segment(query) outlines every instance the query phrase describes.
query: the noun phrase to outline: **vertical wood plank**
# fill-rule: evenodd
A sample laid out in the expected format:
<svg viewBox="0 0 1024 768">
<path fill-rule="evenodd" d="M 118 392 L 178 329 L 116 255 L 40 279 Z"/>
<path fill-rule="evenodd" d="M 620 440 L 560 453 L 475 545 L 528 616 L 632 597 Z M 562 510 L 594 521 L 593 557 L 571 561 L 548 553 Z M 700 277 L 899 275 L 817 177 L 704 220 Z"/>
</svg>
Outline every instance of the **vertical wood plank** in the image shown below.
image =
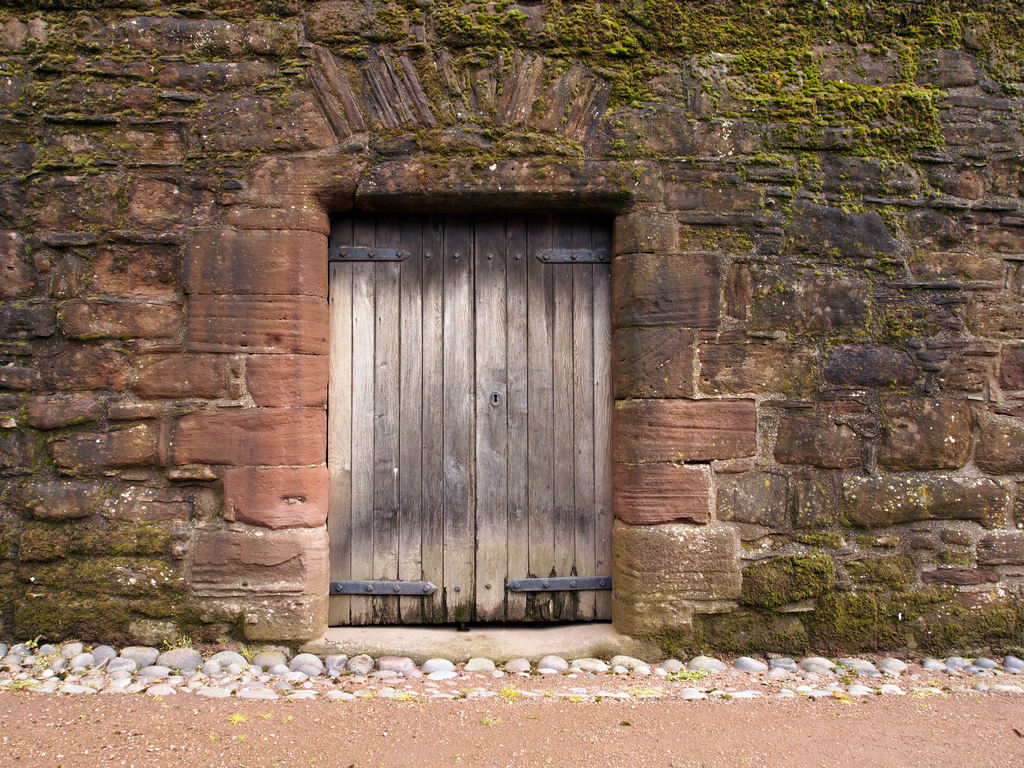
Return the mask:
<svg viewBox="0 0 1024 768">
<path fill-rule="evenodd" d="M 550 222 L 546 217 L 530 217 L 528 227 L 528 351 L 529 371 L 528 394 L 528 441 L 529 500 L 528 513 L 529 539 L 529 576 L 542 577 L 555 575 L 553 508 L 553 406 L 552 353 L 553 287 L 550 270 L 535 257 L 538 250 L 551 247 Z M 528 593 L 526 610 L 529 619 L 551 619 L 551 599 L 547 593 Z"/>
<path fill-rule="evenodd" d="M 400 266 L 400 343 L 401 365 L 400 385 L 399 512 L 399 579 L 416 581 L 422 579 L 422 419 L 423 413 L 422 332 L 422 216 L 407 216 L 402 220 L 399 245 L 411 254 Z M 422 597 L 402 597 L 399 602 L 399 618 L 402 623 L 420 623 L 422 619 Z"/>
<path fill-rule="evenodd" d="M 421 455 L 422 477 L 422 578 L 440 587 L 433 595 L 422 599 L 422 616 L 423 622 L 444 622 L 444 460 L 443 421 L 444 407 L 443 391 L 444 373 L 444 219 L 440 216 L 427 216 L 424 222 L 422 236 L 422 442 Z"/>
<path fill-rule="evenodd" d="M 571 576 L 575 555 L 574 466 L 573 342 L 573 264 L 546 264 L 553 275 L 552 379 L 553 383 L 553 491 L 554 563 L 556 576 Z M 563 620 L 573 618 L 573 608 L 578 592 L 554 592 L 552 596 L 553 618 Z M 552 241 L 555 247 L 573 246 L 572 219 L 560 217 L 553 226 Z"/>
<path fill-rule="evenodd" d="M 593 374 L 594 388 L 594 461 L 595 503 L 594 509 L 595 531 L 595 567 L 597 575 L 611 575 L 612 488 L 611 426 L 613 407 L 613 397 L 611 385 L 611 359 L 612 331 L 611 326 L 610 267 L 606 264 L 595 264 L 593 268 L 594 368 Z M 595 619 L 606 620 L 611 618 L 611 592 L 603 591 L 596 594 Z M 598 225 L 594 228 L 593 241 L 594 248 L 610 248 L 610 228 Z"/>
<path fill-rule="evenodd" d="M 444 582 L 447 620 L 459 622 L 471 620 L 474 602 L 473 554 L 475 539 L 474 521 L 473 452 L 474 447 L 473 282 L 472 221 L 464 217 L 449 217 L 445 224 L 444 323 L 444 551 Z"/>
<path fill-rule="evenodd" d="M 336 263 L 330 266 L 329 281 L 330 344 L 328 409 L 328 445 L 329 501 L 328 523 L 330 580 L 347 580 L 351 578 L 351 478 L 352 468 L 351 455 L 352 437 L 351 410 L 352 358 L 352 265 Z M 350 598 L 346 596 L 334 596 L 329 599 L 329 626 L 348 624 L 350 620 Z M 349 241 L 351 238 L 351 224 L 349 223 Z"/>
<path fill-rule="evenodd" d="M 507 542 L 507 571 L 509 579 L 526 577 L 530 570 L 529 558 L 528 495 L 528 321 L 527 271 L 529 262 L 526 219 L 519 215 L 507 220 L 506 288 L 507 406 L 508 451 Z M 506 591 L 506 621 L 526 620 L 526 594 Z"/>
<path fill-rule="evenodd" d="M 575 541 L 574 574 L 582 576 L 596 576 L 594 453 L 594 368 L 593 267 L 589 264 L 576 264 L 571 266 L 573 275 L 573 387 L 574 503 Z M 575 619 L 588 621 L 594 617 L 596 594 L 592 591 L 579 592 Z M 573 247 L 591 247 L 590 222 L 583 221 L 574 226 Z"/>
<path fill-rule="evenodd" d="M 375 302 L 375 380 L 374 435 L 374 498 L 373 565 L 374 579 L 396 580 L 398 576 L 399 454 L 400 380 L 400 262 L 388 262 L 375 264 L 376 295 Z M 376 245 L 380 247 L 398 247 L 401 243 L 398 217 L 381 215 L 377 220 Z M 398 620 L 398 596 L 380 595 L 373 598 L 374 622 L 394 625 Z"/>
<path fill-rule="evenodd" d="M 504 217 L 488 216 L 476 218 L 474 242 L 475 282 L 475 315 L 476 487 L 475 502 L 476 524 L 476 619 L 482 621 L 501 620 L 504 612 L 504 585 L 507 574 L 507 477 L 508 445 L 506 366 L 506 234 Z M 491 401 L 492 394 L 498 398 L 497 404 Z"/>
<path fill-rule="evenodd" d="M 353 263 L 352 268 L 352 539 L 351 579 L 373 579 L 374 470 L 375 356 L 375 265 L 371 263 Z M 370 624 L 373 618 L 370 598 L 351 597 L 351 620 L 353 624 Z M 373 221 L 360 218 L 354 223 L 354 245 L 373 245 Z"/>
</svg>

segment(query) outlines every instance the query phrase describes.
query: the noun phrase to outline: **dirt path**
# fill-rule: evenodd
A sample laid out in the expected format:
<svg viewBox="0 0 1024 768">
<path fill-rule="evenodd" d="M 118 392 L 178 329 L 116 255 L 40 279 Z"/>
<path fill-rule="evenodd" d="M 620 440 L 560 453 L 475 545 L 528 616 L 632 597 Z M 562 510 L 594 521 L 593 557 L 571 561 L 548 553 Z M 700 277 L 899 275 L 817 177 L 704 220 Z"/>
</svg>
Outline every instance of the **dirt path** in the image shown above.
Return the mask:
<svg viewBox="0 0 1024 768">
<path fill-rule="evenodd" d="M 60 768 L 179 766 L 242 768 L 317 766 L 368 768 L 422 766 L 747 766 L 989 766 L 1005 768 L 1024 764 L 1024 708 L 1019 697 L 962 695 L 944 698 L 880 697 L 852 703 L 836 701 L 700 701 L 574 702 L 549 700 L 414 702 L 371 700 L 357 702 L 206 700 L 184 694 L 158 701 L 136 696 L 66 696 L 4 693 L 0 695 L 0 765 Z"/>
</svg>

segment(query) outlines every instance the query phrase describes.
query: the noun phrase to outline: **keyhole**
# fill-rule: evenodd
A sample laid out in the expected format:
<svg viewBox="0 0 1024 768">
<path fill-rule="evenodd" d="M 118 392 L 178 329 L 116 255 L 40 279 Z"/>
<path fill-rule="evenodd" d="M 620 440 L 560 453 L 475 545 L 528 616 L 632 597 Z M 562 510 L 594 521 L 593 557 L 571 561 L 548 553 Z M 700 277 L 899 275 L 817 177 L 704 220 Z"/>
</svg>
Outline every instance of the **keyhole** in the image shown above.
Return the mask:
<svg viewBox="0 0 1024 768">
<path fill-rule="evenodd" d="M 501 401 L 501 394 L 498 392 L 491 392 L 489 399 L 492 406 L 498 406 Z"/>
</svg>

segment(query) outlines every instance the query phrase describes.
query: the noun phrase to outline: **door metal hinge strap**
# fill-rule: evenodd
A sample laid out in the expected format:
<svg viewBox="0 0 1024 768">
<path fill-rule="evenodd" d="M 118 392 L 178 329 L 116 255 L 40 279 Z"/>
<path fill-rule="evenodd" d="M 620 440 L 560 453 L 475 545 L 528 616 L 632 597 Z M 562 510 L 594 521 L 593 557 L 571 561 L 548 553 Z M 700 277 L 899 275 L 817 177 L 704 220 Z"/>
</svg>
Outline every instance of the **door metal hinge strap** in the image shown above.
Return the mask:
<svg viewBox="0 0 1024 768">
<path fill-rule="evenodd" d="M 330 595 L 411 595 L 415 596 L 432 594 L 437 590 L 437 586 L 427 581 L 355 580 L 345 580 L 341 581 L 332 581 L 330 585 Z"/>
<path fill-rule="evenodd" d="M 612 580 L 610 576 L 601 577 L 566 577 L 510 579 L 507 584 L 507 590 L 514 592 L 576 591 L 581 590 L 611 590 Z"/>
<path fill-rule="evenodd" d="M 537 252 L 536 256 L 539 261 L 546 263 L 605 263 L 610 261 L 611 255 L 609 250 L 601 249 L 542 249 Z"/>
<path fill-rule="evenodd" d="M 410 252 L 397 248 L 353 246 L 337 246 L 329 249 L 328 257 L 329 261 L 402 261 L 410 257 Z"/>
</svg>

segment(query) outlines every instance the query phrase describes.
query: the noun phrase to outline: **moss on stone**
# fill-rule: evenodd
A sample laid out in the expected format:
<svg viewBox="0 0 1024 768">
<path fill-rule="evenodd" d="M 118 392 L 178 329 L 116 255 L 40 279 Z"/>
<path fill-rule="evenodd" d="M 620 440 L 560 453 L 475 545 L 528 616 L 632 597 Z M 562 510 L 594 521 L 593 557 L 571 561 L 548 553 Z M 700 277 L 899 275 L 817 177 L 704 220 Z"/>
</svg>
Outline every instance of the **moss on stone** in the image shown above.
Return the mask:
<svg viewBox="0 0 1024 768">
<path fill-rule="evenodd" d="M 123 601 L 108 597 L 88 598 L 67 590 L 33 590 L 14 602 L 10 612 L 10 630 L 14 636 L 31 637 L 40 636 L 48 640 L 61 640 L 71 635 L 87 640 L 94 640 L 114 644 L 128 642 L 128 627 L 131 615 L 128 605 Z"/>
<path fill-rule="evenodd" d="M 778 608 L 784 605 L 819 596 L 831 589 L 834 582 L 835 571 L 832 559 L 825 555 L 814 555 L 781 557 L 747 566 L 742 571 L 742 591 L 739 599 L 741 603 L 766 608 Z"/>
<path fill-rule="evenodd" d="M 902 554 L 894 554 L 848 561 L 843 564 L 854 583 L 880 588 L 887 588 L 895 590 L 900 590 L 909 588 L 913 582 L 916 571 L 915 564 L 909 556 Z"/>
<path fill-rule="evenodd" d="M 793 535 L 793 540 L 811 547 L 834 548 L 842 547 L 845 543 L 845 539 L 842 533 L 835 531 L 811 531 L 809 532 L 800 532 Z"/>
<path fill-rule="evenodd" d="M 127 556 L 162 555 L 167 553 L 170 542 L 170 531 L 167 526 L 158 524 L 107 523 L 58 523 L 43 521 L 27 521 L 22 525 L 19 541 L 19 561 L 24 562 L 44 562 L 75 555 L 104 555 Z"/>
<path fill-rule="evenodd" d="M 753 610 L 740 610 L 733 613 L 695 616 L 694 621 L 694 639 L 687 652 L 708 651 L 735 653 L 747 653 L 768 652 L 798 654 L 808 651 L 808 636 L 800 614 L 775 614 L 770 612 Z"/>
</svg>

